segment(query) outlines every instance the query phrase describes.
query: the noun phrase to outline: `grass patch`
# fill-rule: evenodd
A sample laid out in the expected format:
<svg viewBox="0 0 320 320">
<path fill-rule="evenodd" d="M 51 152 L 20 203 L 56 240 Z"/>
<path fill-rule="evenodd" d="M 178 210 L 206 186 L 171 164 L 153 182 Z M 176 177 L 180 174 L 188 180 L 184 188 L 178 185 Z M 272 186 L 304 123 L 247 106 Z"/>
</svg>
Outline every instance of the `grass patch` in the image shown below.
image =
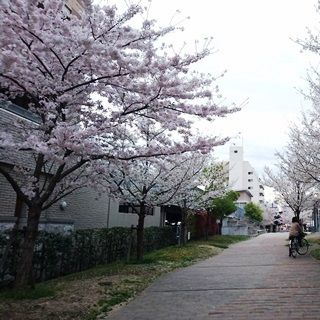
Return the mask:
<svg viewBox="0 0 320 320">
<path fill-rule="evenodd" d="M 318 260 L 320 260 L 320 249 L 318 248 L 319 249 L 315 249 L 311 251 L 311 256 Z"/>
<path fill-rule="evenodd" d="M 56 292 L 56 290 L 50 286 L 45 284 L 37 284 L 34 289 L 30 288 L 24 289 L 19 289 L 21 290 L 15 289 L 5 290 L 1 292 L 0 293 L 0 297 L 1 299 L 10 300 L 24 300 L 28 299 L 33 300 L 46 297 L 51 298 L 55 296 Z"/>
<path fill-rule="evenodd" d="M 66 281 L 73 281 L 77 280 L 88 279 L 104 276 L 119 274 L 125 267 L 125 263 L 123 262 L 114 262 L 116 263 L 112 263 L 104 265 L 99 265 L 93 268 L 76 273 L 71 274 L 58 278 Z"/>
<path fill-rule="evenodd" d="M 313 237 L 315 238 L 309 237 L 307 237 L 307 239 L 310 243 L 319 244 L 320 246 L 320 238 L 317 238 Z"/>
<path fill-rule="evenodd" d="M 217 235 L 209 237 L 207 241 L 198 241 L 198 242 L 211 245 L 215 247 L 222 248 L 224 249 L 229 247 L 232 244 L 237 243 L 237 242 L 246 240 L 250 238 L 249 236 L 233 235 Z"/>
<path fill-rule="evenodd" d="M 98 303 L 100 307 L 100 311 L 103 313 L 105 313 L 111 310 L 113 306 L 114 306 L 126 301 L 132 297 L 133 297 L 134 293 L 132 290 L 129 290 L 124 289 L 120 290 L 112 291 L 109 295 L 108 299 L 104 299 L 99 301 Z"/>
<path fill-rule="evenodd" d="M 210 245 L 205 246 L 201 246 L 201 243 L 192 242 L 184 246 L 172 246 L 159 250 L 150 253 L 145 256 L 145 260 L 149 263 L 170 263 L 174 269 L 174 267 L 179 267 L 188 265 L 193 262 L 197 261 L 200 259 L 204 259 L 209 257 L 220 252 Z"/>
</svg>

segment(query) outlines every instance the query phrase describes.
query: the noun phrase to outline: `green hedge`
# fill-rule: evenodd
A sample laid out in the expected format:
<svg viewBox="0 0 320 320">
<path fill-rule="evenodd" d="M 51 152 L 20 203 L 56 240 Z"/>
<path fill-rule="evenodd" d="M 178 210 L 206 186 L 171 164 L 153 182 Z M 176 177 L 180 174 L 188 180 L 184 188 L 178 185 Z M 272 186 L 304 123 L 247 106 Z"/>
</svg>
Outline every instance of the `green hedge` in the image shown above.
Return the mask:
<svg viewBox="0 0 320 320">
<path fill-rule="evenodd" d="M 136 250 L 136 231 L 130 228 L 116 227 L 117 228 L 103 229 L 79 230 L 70 233 L 66 235 L 55 233 L 40 232 L 36 243 L 33 262 L 34 278 L 37 281 L 42 281 L 71 273 L 78 272 L 92 267 L 99 264 L 111 263 L 118 260 L 127 259 L 129 254 L 133 256 Z M 150 251 L 174 244 L 176 240 L 174 230 L 170 227 L 150 227 L 144 229 L 144 252 Z M 16 245 L 12 244 L 9 253 L 5 262 L 5 272 L 0 273 L 0 278 L 9 274 L 14 276 L 17 262 L 13 259 Z M 4 233 L 0 233 L 0 258 L 4 259 L 8 240 L 8 234 Z M 22 234 L 18 234 L 18 243 L 22 238 Z"/>
</svg>

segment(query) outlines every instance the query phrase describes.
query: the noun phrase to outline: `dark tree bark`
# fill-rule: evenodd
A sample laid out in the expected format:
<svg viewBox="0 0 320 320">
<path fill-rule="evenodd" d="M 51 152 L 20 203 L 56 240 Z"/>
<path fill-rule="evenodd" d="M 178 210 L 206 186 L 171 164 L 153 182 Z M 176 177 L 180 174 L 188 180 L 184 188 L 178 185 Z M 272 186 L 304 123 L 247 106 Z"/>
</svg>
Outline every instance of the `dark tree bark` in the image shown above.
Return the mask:
<svg viewBox="0 0 320 320">
<path fill-rule="evenodd" d="M 137 259 L 138 261 L 142 261 L 143 257 L 143 248 L 144 232 L 144 228 L 145 210 L 145 204 L 143 201 L 140 205 L 140 212 L 138 215 L 137 235 Z"/>
<path fill-rule="evenodd" d="M 35 206 L 29 208 L 27 223 L 23 240 L 21 246 L 21 256 L 18 262 L 17 272 L 14 285 L 16 288 L 23 287 L 29 285 L 33 286 L 33 270 L 32 266 L 33 258 L 35 243 L 37 237 L 38 231 L 38 227 L 40 216 L 42 210 L 41 207 Z"/>
<path fill-rule="evenodd" d="M 181 229 L 180 238 L 181 236 L 180 243 L 181 245 L 185 245 L 187 242 L 187 222 L 186 224 L 187 217 L 187 213 L 186 202 L 184 199 L 184 205 L 182 209 L 181 207 Z"/>
<path fill-rule="evenodd" d="M 182 219 L 180 229 L 181 227 L 180 232 L 180 243 L 181 245 L 185 245 L 186 243 L 186 227 L 184 216 L 185 214 L 183 209 L 182 212 Z"/>
<path fill-rule="evenodd" d="M 218 225 L 219 227 L 218 233 L 219 233 L 220 236 L 222 234 L 222 230 L 223 220 L 221 217 Z"/>
<path fill-rule="evenodd" d="M 210 216 L 208 212 L 206 216 L 205 227 L 205 238 L 206 242 L 208 240 L 209 232 L 210 220 Z"/>
</svg>

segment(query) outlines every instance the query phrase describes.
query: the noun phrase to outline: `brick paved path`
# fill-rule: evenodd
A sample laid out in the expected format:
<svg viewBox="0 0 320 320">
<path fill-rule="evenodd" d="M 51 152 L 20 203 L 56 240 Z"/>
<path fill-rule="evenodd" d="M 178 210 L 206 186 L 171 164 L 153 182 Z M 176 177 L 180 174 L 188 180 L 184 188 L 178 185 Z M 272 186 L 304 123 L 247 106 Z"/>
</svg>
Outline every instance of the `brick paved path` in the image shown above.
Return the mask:
<svg viewBox="0 0 320 320">
<path fill-rule="evenodd" d="M 212 319 L 261 320 L 270 319 L 277 320 L 300 319 L 298 320 L 320 319 L 320 263 L 309 256 L 299 256 L 295 259 L 288 257 L 288 250 L 285 239 L 289 237 L 287 233 L 269 233 L 234 245 L 217 256 L 183 269 L 172 272 L 161 277 L 153 284 L 129 304 L 113 312 L 105 319 L 112 320 L 202 320 Z"/>
</svg>

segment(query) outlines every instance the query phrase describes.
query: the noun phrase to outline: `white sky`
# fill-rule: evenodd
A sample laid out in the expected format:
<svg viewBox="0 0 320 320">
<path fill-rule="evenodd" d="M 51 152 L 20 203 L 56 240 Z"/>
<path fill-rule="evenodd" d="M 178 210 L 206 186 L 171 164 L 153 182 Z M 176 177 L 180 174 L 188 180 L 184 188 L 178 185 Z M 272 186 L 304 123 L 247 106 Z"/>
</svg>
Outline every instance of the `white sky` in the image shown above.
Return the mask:
<svg viewBox="0 0 320 320">
<path fill-rule="evenodd" d="M 196 1 L 176 0 L 152 0 L 149 12 L 149 17 L 158 20 L 161 25 L 168 25 L 176 10 L 181 10 L 172 20 L 177 22 L 188 16 L 192 17 L 180 23 L 185 27 L 185 31 L 172 38 L 176 50 L 181 49 L 183 41 L 187 41 L 193 51 L 196 38 L 201 42 L 206 37 L 213 37 L 212 43 L 217 52 L 202 62 L 199 66 L 199 70 L 209 72 L 214 75 L 220 74 L 223 70 L 227 69 L 227 74 L 219 82 L 221 92 L 229 102 L 235 102 L 239 104 L 248 98 L 248 104 L 239 112 L 213 123 L 212 129 L 216 134 L 234 137 L 241 131 L 241 138 L 233 139 L 230 143 L 243 144 L 244 148 L 244 156 L 261 175 L 264 165 L 271 166 L 274 161 L 274 153 L 285 145 L 289 124 L 299 118 L 302 109 L 308 107 L 308 103 L 297 90 L 307 88 L 305 79 L 307 71 L 311 64 L 312 56 L 301 52 L 301 48 L 291 39 L 303 38 L 307 35 L 306 27 L 315 27 L 317 19 L 316 7 L 316 0 L 201 0 Z M 216 156 L 222 160 L 228 160 L 228 145 L 216 149 Z"/>
</svg>

